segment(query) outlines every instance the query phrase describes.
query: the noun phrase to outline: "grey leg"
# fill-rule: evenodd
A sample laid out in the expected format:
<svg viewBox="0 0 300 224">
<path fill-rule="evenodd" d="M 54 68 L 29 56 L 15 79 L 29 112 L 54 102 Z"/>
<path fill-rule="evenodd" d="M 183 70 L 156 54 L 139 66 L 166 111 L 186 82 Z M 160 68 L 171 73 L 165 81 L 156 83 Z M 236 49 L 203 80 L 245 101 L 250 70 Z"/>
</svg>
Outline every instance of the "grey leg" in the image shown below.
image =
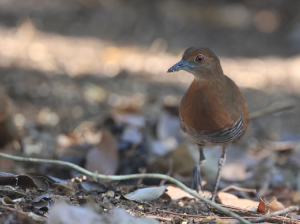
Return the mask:
<svg viewBox="0 0 300 224">
<path fill-rule="evenodd" d="M 215 201 L 215 197 L 217 192 L 220 180 L 222 169 L 225 163 L 226 159 L 226 154 L 227 148 L 225 146 L 222 148 L 222 152 L 223 151 L 218 163 L 218 172 L 216 182 L 215 188 L 212 196 L 212 200 L 213 202 Z"/>
<path fill-rule="evenodd" d="M 199 159 L 199 163 L 196 164 L 193 169 L 192 176 L 192 180 L 191 189 L 195 188 L 194 187 L 194 180 L 196 183 L 196 190 L 199 194 L 199 185 L 201 188 L 202 193 L 204 191 L 203 188 L 201 181 L 201 166 L 205 160 L 205 157 L 203 152 L 203 148 L 202 146 L 198 146 L 199 148 L 199 152 L 200 156 Z M 196 182 L 195 180 L 196 178 Z"/>
</svg>

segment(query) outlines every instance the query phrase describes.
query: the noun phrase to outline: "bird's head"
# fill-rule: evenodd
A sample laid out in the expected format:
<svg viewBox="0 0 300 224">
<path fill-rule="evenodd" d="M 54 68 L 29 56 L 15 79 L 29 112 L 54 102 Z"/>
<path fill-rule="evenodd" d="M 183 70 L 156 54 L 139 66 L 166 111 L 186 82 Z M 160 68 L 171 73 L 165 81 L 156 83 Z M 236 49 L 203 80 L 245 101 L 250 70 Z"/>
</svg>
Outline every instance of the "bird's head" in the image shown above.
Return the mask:
<svg viewBox="0 0 300 224">
<path fill-rule="evenodd" d="M 183 55 L 182 60 L 177 63 L 171 67 L 168 71 L 169 72 L 176 72 L 182 70 L 184 70 L 191 73 L 198 79 L 202 79 L 204 78 L 223 74 L 219 59 L 218 58 L 210 49 L 206 48 L 199 47 L 197 48 L 193 47 L 186 49 Z"/>
</svg>

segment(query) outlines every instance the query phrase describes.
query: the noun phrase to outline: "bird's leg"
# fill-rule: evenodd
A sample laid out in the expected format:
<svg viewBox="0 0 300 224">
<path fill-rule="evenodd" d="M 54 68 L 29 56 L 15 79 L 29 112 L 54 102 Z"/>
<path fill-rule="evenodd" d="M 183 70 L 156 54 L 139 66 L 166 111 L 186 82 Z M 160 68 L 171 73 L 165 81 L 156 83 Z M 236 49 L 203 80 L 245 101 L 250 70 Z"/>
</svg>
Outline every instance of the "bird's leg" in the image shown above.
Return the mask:
<svg viewBox="0 0 300 224">
<path fill-rule="evenodd" d="M 212 196 L 212 200 L 213 202 L 215 201 L 215 197 L 217 192 L 220 180 L 222 169 L 225 163 L 226 159 L 226 153 L 227 149 L 226 147 L 222 147 L 222 154 L 218 162 L 218 172 L 216 182 L 215 188 Z"/>
<path fill-rule="evenodd" d="M 198 194 L 199 192 L 199 185 L 201 188 L 202 193 L 204 191 L 203 188 L 201 181 L 201 166 L 205 161 L 205 157 L 203 151 L 203 147 L 199 145 L 198 144 L 199 150 L 199 155 L 200 153 L 199 159 L 199 163 L 196 164 L 193 169 L 192 176 L 192 180 L 191 189 L 195 188 L 194 187 L 194 180 L 196 183 L 196 190 Z"/>
</svg>

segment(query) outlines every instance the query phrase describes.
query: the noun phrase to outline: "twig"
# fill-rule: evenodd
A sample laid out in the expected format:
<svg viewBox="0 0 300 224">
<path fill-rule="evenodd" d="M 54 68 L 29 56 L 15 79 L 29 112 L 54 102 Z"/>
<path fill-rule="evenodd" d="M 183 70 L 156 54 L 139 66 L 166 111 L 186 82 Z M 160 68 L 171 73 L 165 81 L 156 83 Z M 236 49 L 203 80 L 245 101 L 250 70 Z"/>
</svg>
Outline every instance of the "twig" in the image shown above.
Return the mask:
<svg viewBox="0 0 300 224">
<path fill-rule="evenodd" d="M 283 110 L 287 109 L 291 109 L 291 108 L 295 107 L 295 104 L 296 103 L 288 101 L 290 102 L 286 102 L 279 104 L 273 104 L 267 107 L 257 111 L 250 113 L 249 116 L 250 119 L 255 119 L 263 116 L 269 114 L 277 112 Z"/>
<path fill-rule="evenodd" d="M 146 167 L 142 167 L 144 168 L 138 168 L 138 170 L 141 174 L 145 174 L 147 170 Z M 137 184 L 138 186 L 142 184 L 143 178 L 142 178 L 138 180 Z"/>
<path fill-rule="evenodd" d="M 172 212 L 164 210 L 161 211 L 164 213 L 166 213 L 175 215 L 188 217 L 203 218 L 207 218 L 207 216 L 200 215 L 196 215 L 184 214 Z M 232 217 L 217 217 L 220 219 L 232 219 Z M 242 218 L 252 218 L 254 217 L 247 216 L 245 217 Z"/>
<path fill-rule="evenodd" d="M 161 221 L 172 221 L 172 219 L 170 218 L 161 217 L 161 216 L 148 215 L 147 217 L 146 215 L 146 218 L 157 219 Z"/>
<path fill-rule="evenodd" d="M 166 174 L 167 176 L 171 176 L 171 175 L 173 172 L 173 160 L 171 157 L 169 160 L 169 169 L 167 173 Z M 166 180 L 161 180 L 161 181 L 159 186 L 163 186 L 165 184 Z"/>
<path fill-rule="evenodd" d="M 233 185 L 230 185 L 225 188 L 219 191 L 220 192 L 225 192 L 230 190 L 234 190 L 242 192 L 256 193 L 256 189 L 241 188 Z"/>
<path fill-rule="evenodd" d="M 244 219 L 238 215 L 224 208 L 220 205 L 215 203 L 193 191 L 189 188 L 179 181 L 171 177 L 167 176 L 163 174 L 142 174 L 120 175 L 106 175 L 94 173 L 72 163 L 63 161 L 46 159 L 31 158 L 9 155 L 4 153 L 0 153 L 0 157 L 23 162 L 44 163 L 67 166 L 94 178 L 96 179 L 115 180 L 119 181 L 124 180 L 133 179 L 146 178 L 159 179 L 163 179 L 175 184 L 182 189 L 191 195 L 208 204 L 224 214 L 232 217 L 245 224 L 250 224 L 250 222 Z"/>
<path fill-rule="evenodd" d="M 166 213 L 180 216 L 191 217 L 202 218 L 206 218 L 207 216 L 200 215 L 196 215 L 184 214 L 174 212 L 163 210 L 161 211 L 164 213 Z"/>
<path fill-rule="evenodd" d="M 260 222 L 270 218 L 273 216 L 286 214 L 290 212 L 297 211 L 299 210 L 299 207 L 297 206 L 290 206 L 290 207 L 274 212 L 266 214 L 266 215 L 261 216 L 257 218 L 252 219 L 248 220 L 253 223 Z"/>
</svg>

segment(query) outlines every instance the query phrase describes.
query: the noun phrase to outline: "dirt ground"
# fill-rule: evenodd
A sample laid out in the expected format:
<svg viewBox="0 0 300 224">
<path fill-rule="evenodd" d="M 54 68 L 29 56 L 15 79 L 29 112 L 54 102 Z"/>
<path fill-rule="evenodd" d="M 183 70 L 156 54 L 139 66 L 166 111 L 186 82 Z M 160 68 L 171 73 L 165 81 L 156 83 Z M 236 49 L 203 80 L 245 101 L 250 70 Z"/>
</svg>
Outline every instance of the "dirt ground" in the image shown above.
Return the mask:
<svg viewBox="0 0 300 224">
<path fill-rule="evenodd" d="M 126 1 L 66 0 L 25 0 L 21 1 L 4 1 L 0 3 L 0 90 L 9 100 L 13 112 L 8 116 L 1 114 L 5 104 L 0 105 L 0 123 L 10 116 L 16 129 L 10 142 L 0 151 L 15 155 L 68 161 L 91 170 L 106 174 L 161 173 L 170 175 L 189 186 L 192 167 L 198 159 L 197 149 L 192 141 L 180 131 L 178 119 L 178 107 L 180 100 L 193 78 L 183 71 L 171 74 L 165 72 L 179 60 L 184 50 L 191 46 L 203 46 L 211 48 L 219 57 L 225 74 L 235 81 L 245 96 L 251 113 L 268 107 L 290 103 L 294 107 L 251 120 L 247 133 L 243 138 L 230 146 L 220 186 L 220 190 L 232 185 L 240 189 L 226 191 L 234 196 L 257 203 L 262 197 L 267 204 L 275 198 L 285 206 L 299 205 L 300 201 L 300 150 L 299 85 L 300 81 L 299 30 L 300 18 L 298 1 L 235 1 L 215 2 L 195 0 L 191 1 Z M 97 215 L 109 214 L 113 218 L 114 208 L 123 208 L 130 214 L 139 218 L 153 218 L 162 223 L 234 222 L 214 209 L 207 209 L 203 203 L 195 203 L 195 199 L 164 194 L 158 198 L 146 203 L 125 199 L 119 190 L 126 185 L 135 186 L 160 186 L 161 180 L 149 179 L 104 183 L 104 188 L 91 191 L 78 187 L 83 184 L 75 177 L 83 178 L 79 172 L 64 167 L 45 164 L 19 163 L 0 158 L 0 171 L 17 175 L 35 173 L 33 181 L 46 174 L 46 179 L 55 177 L 73 184 L 62 187 L 41 181 L 36 183 L 38 187 L 26 187 L 13 183 L 0 184 L 0 223 L 46 223 L 53 206 L 62 199 L 73 205 L 82 206 L 88 204 Z M 205 148 L 207 161 L 202 173 L 206 191 L 211 192 L 214 184 L 220 149 Z M 220 195 L 218 202 L 243 216 L 254 217 L 262 215 L 248 205 L 244 207 L 238 201 L 234 207 Z M 282 216 L 267 221 L 271 222 L 295 222 L 299 217 L 295 214 L 283 220 Z M 46 194 L 41 207 L 34 200 Z M 105 195 L 110 189 L 115 196 Z M 20 201 L 8 203 L 6 198 Z M 8 186 L 16 188 L 9 194 Z M 245 192 L 239 188 L 255 190 L 250 192 Z"/>
</svg>

